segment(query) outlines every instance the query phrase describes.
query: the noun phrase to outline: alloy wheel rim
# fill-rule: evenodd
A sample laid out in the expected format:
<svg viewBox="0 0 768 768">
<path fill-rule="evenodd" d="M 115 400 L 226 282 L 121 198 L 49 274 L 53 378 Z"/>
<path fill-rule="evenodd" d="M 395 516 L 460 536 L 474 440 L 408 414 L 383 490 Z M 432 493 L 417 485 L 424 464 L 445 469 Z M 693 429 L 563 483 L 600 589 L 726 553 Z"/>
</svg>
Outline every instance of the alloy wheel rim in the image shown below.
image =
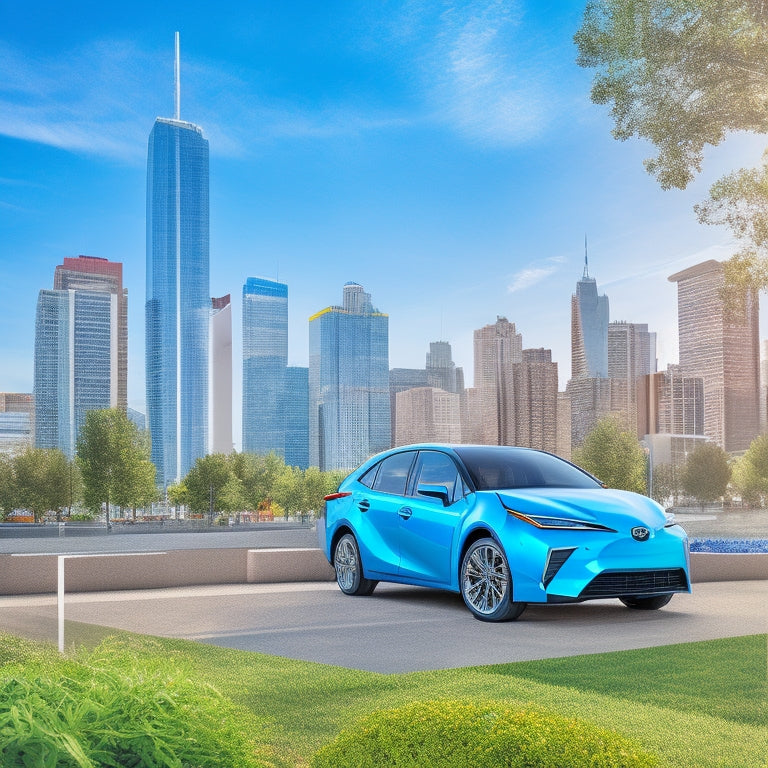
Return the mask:
<svg viewBox="0 0 768 768">
<path fill-rule="evenodd" d="M 464 593 L 467 600 L 475 611 L 484 615 L 492 614 L 499 606 L 507 593 L 509 581 L 507 569 L 503 556 L 496 547 L 488 545 L 476 548 L 469 557 L 464 570 Z"/>
<path fill-rule="evenodd" d="M 357 558 L 352 544 L 348 539 L 344 539 L 339 544 L 337 548 L 334 562 L 338 584 L 343 589 L 347 590 L 353 587 L 357 571 Z"/>
</svg>

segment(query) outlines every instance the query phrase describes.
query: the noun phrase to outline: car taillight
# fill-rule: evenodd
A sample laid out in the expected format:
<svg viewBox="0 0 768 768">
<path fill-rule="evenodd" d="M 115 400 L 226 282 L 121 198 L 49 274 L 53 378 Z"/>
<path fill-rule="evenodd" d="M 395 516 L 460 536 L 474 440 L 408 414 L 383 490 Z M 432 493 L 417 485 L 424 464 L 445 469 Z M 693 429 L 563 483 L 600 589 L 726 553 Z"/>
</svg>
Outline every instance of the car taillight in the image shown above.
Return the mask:
<svg viewBox="0 0 768 768">
<path fill-rule="evenodd" d="M 352 495 L 351 492 L 338 492 L 329 494 L 324 497 L 324 501 L 326 502 L 346 497 Z"/>
</svg>

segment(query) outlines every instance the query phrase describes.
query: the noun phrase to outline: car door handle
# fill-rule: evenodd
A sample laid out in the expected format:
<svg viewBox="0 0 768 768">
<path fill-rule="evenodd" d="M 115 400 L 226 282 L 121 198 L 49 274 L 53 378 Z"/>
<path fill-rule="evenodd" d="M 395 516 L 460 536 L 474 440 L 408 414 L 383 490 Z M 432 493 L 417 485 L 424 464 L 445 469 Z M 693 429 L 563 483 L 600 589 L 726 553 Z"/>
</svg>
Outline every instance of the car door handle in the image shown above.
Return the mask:
<svg viewBox="0 0 768 768">
<path fill-rule="evenodd" d="M 397 514 L 404 520 L 409 519 L 413 513 L 411 507 L 406 506 L 399 509 Z"/>
<path fill-rule="evenodd" d="M 358 506 L 361 511 L 361 512 L 365 512 L 369 510 L 370 506 L 370 502 L 367 500 L 363 500 L 358 503 Z"/>
</svg>

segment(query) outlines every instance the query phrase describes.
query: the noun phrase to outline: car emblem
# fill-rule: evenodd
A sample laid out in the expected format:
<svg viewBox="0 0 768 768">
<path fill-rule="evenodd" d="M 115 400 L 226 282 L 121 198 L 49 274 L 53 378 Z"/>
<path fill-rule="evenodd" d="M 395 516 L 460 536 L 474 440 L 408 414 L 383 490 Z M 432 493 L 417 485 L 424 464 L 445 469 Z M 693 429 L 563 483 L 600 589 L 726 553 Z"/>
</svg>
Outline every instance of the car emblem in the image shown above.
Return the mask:
<svg viewBox="0 0 768 768">
<path fill-rule="evenodd" d="M 638 541 L 647 541 L 650 536 L 650 530 L 645 527 L 636 527 L 631 530 L 631 534 L 634 539 Z"/>
</svg>

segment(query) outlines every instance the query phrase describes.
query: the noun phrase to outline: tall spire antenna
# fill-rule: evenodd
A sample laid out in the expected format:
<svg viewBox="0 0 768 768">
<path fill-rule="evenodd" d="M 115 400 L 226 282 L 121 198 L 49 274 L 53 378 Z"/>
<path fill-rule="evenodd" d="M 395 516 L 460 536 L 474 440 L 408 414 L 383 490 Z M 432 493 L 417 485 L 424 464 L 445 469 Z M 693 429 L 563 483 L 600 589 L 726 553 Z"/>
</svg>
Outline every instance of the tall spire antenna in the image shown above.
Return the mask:
<svg viewBox="0 0 768 768">
<path fill-rule="evenodd" d="M 585 232 L 585 247 L 584 245 L 585 263 L 583 275 L 583 278 L 589 278 L 588 267 L 588 263 L 587 240 L 587 236 Z"/>
<path fill-rule="evenodd" d="M 180 51 L 179 32 L 176 30 L 175 37 L 175 55 L 174 78 L 175 87 L 174 91 L 175 97 L 175 119 L 180 121 Z"/>
</svg>

